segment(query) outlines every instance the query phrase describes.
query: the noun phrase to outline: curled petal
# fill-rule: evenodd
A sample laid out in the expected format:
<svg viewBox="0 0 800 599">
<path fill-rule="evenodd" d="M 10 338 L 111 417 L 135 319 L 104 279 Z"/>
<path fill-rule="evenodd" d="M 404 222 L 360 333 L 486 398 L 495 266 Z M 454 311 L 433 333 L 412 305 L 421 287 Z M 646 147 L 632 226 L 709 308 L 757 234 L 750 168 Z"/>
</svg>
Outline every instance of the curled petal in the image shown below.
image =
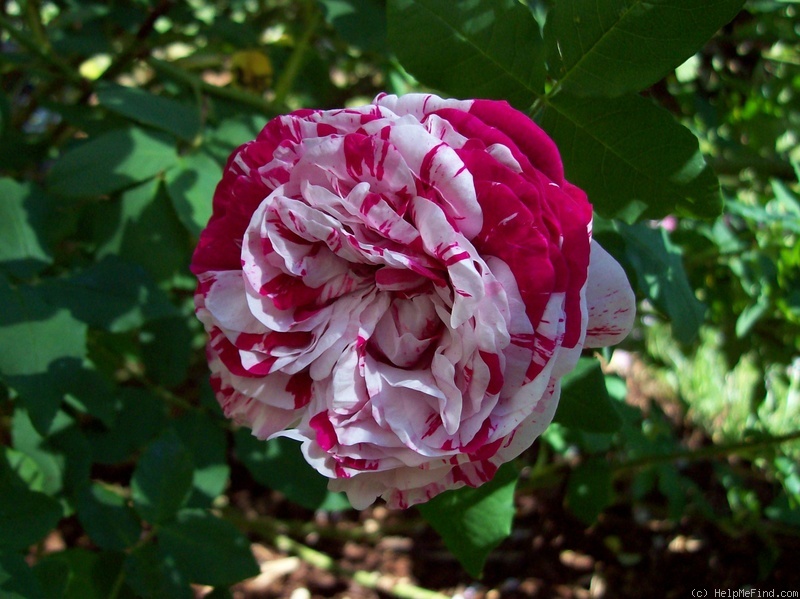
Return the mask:
<svg viewBox="0 0 800 599">
<path fill-rule="evenodd" d="M 594 240 L 591 249 L 588 280 L 586 286 L 586 299 L 589 320 L 586 332 L 585 346 L 590 348 L 614 345 L 623 340 L 632 329 L 636 313 L 635 297 L 627 277 L 621 265 Z"/>
</svg>

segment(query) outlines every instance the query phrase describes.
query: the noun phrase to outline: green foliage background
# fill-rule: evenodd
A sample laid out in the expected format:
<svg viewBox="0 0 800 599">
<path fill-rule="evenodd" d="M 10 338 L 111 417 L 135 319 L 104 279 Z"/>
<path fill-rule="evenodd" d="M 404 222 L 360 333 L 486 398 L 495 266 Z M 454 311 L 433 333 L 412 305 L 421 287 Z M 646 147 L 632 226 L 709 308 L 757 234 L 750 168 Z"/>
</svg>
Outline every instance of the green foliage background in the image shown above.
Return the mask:
<svg viewBox="0 0 800 599">
<path fill-rule="evenodd" d="M 769 521 L 800 531 L 800 474 L 797 466 L 800 408 L 800 201 L 798 197 L 800 106 L 800 6 L 793 1 L 483 0 L 196 0 L 28 1 L 0 4 L 0 307 L 0 593 L 4 597 L 192 597 L 189 582 L 214 586 L 222 597 L 229 586 L 259 572 L 249 546 L 253 537 L 308 556 L 279 520 L 254 525 L 226 505 L 232 466 L 308 510 L 344 510 L 349 506 L 304 464 L 292 442 L 261 443 L 223 419 L 207 382 L 203 331 L 193 316 L 190 253 L 210 213 L 213 190 L 229 152 L 255 135 L 271 116 L 299 107 L 331 108 L 365 102 L 379 92 L 436 91 L 445 95 L 504 99 L 532 116 L 558 143 L 569 179 L 587 191 L 596 209 L 595 235 L 626 266 L 641 301 L 641 323 L 626 344 L 661 374 L 715 444 L 691 451 L 663 424 L 664 417 L 626 404 L 624 383 L 588 354 L 568 381 L 556 420 L 533 457 L 527 454 L 483 488 L 446 494 L 419 510 L 471 575 L 479 576 L 488 553 L 511 532 L 515 495 L 550 481 L 563 481 L 565 503 L 588 524 L 614 503 L 635 503 L 650 492 L 666 496 L 673 516 L 697 513 L 724 526 L 759 526 Z M 729 498 L 725 513 L 714 512 L 681 467 L 693 460 L 710 460 Z M 724 459 L 733 454 L 750 458 L 749 466 L 771 485 L 770 497 L 758 497 Z M 89 544 L 46 552 L 43 540 L 54 529 L 77 528 Z M 715 383 L 735 378 L 732 390 Z"/>
</svg>

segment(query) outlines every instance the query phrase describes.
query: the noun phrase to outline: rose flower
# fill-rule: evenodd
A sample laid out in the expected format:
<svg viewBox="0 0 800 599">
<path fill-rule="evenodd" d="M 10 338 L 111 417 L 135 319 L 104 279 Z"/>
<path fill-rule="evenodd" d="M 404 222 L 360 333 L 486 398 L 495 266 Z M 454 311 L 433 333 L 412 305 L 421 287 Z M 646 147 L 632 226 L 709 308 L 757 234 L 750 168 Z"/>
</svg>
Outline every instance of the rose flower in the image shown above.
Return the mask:
<svg viewBox="0 0 800 599">
<path fill-rule="evenodd" d="M 198 316 L 210 336 L 207 348 L 213 388 L 225 414 L 263 439 L 284 436 L 299 440 L 305 460 L 330 480 L 329 489 L 346 493 L 354 508 L 364 508 L 381 496 L 390 507 L 405 507 L 425 501 L 446 490 L 488 482 L 499 466 L 527 449 L 552 419 L 560 393 L 560 379 L 574 367 L 583 348 L 615 344 L 629 332 L 635 315 L 634 297 L 622 267 L 591 238 L 592 208 L 583 192 L 565 180 L 556 145 L 528 118 L 504 102 L 447 100 L 431 95 L 413 94 L 400 97 L 381 94 L 370 106 L 328 111 L 302 110 L 271 120 L 255 140 L 239 147 L 229 159 L 214 196 L 214 212 L 193 256 L 192 269 L 199 281 L 195 297 Z"/>
</svg>

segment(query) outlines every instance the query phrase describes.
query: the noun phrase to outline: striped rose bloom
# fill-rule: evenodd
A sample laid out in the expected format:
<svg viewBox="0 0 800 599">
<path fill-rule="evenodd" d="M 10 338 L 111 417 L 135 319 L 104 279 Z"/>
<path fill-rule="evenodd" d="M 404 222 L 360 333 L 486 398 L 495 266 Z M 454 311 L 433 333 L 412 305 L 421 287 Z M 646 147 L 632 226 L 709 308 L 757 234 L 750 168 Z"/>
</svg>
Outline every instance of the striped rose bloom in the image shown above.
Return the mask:
<svg viewBox="0 0 800 599">
<path fill-rule="evenodd" d="M 346 493 L 354 508 L 364 508 L 381 496 L 389 506 L 402 508 L 425 501 L 445 490 L 488 482 L 499 466 L 526 450 L 551 421 L 560 393 L 560 379 L 573 368 L 583 348 L 609 345 L 622 340 L 632 326 L 635 311 L 633 294 L 621 266 L 591 238 L 592 208 L 583 192 L 565 180 L 556 145 L 529 119 L 503 102 L 446 100 L 432 95 L 413 94 L 400 97 L 381 94 L 370 106 L 328 111 L 302 110 L 271 120 L 255 140 L 243 145 L 230 157 L 214 196 L 214 212 L 193 256 L 192 269 L 200 281 L 195 295 L 197 312 L 209 335 L 207 351 L 215 393 L 226 415 L 264 439 L 283 435 L 298 440 L 307 461 L 330 480 L 329 489 Z"/>
</svg>

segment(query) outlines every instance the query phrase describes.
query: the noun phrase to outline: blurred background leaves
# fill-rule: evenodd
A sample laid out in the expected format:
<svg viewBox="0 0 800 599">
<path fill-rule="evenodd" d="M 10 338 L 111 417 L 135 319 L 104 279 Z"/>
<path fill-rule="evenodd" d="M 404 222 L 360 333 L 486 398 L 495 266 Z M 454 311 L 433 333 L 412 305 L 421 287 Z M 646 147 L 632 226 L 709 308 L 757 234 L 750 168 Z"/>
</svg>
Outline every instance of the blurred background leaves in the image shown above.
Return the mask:
<svg viewBox="0 0 800 599">
<path fill-rule="evenodd" d="M 715 3 L 515 0 L 194 0 L 182 3 L 169 0 L 23 0 L 3 3 L 0 12 L 0 377 L 0 595 L 11 597 L 193 597 L 192 584 L 214 587 L 213 596 L 225 597 L 229 586 L 260 572 L 251 543 L 273 545 L 374 590 L 379 579 L 333 565 L 313 546 L 321 536 L 342 541 L 346 528 L 334 524 L 360 518 L 304 463 L 293 441 L 260 442 L 224 419 L 208 386 L 203 331 L 193 315 L 190 255 L 211 210 L 212 193 L 229 153 L 280 112 L 302 107 L 332 108 L 366 102 L 377 94 L 432 90 L 446 95 L 503 99 L 532 116 L 559 144 L 568 178 L 588 191 L 597 213 L 594 235 L 625 265 L 641 304 L 638 328 L 619 351 L 587 356 L 565 382 L 561 407 L 542 441 L 482 489 L 447 493 L 421 509 L 405 513 L 407 530 L 427 521 L 471 578 L 480 576 L 492 551 L 512 534 L 520 506 L 546 488 L 582 526 L 595 525 L 612 509 L 640 512 L 658 505 L 673 521 L 696 517 L 731 535 L 754 534 L 763 581 L 780 561 L 786 535 L 800 535 L 800 473 L 797 466 L 800 419 L 800 149 L 800 19 L 795 1 L 727 0 Z M 432 590 L 382 581 L 382 594 L 436 597 Z M 252 507 L 270 492 L 282 498 L 285 514 Z M 624 563 L 626 554 L 611 536 L 606 545 Z"/>
</svg>

